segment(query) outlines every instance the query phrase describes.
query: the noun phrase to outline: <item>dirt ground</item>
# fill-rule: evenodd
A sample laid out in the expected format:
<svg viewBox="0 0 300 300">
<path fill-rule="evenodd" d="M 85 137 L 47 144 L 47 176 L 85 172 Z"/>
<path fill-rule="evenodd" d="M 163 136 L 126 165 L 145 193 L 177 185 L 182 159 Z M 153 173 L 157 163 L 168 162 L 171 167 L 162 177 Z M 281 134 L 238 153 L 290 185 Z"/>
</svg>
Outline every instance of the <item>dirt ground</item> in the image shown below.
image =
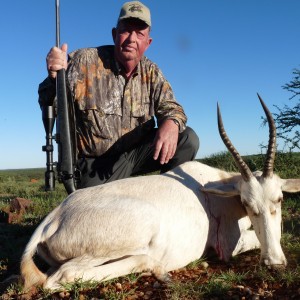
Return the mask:
<svg viewBox="0 0 300 300">
<path fill-rule="evenodd" d="M 19 279 L 19 264 L 24 242 L 22 239 L 28 240 L 32 231 L 16 224 L 10 224 L 6 219 L 6 223 L 0 223 L 1 228 L 0 241 L 0 252 L 7 240 L 14 241 L 15 249 L 10 250 L 17 254 L 6 265 L 7 269 L 4 270 L 5 264 L 0 264 L 0 299 L 6 300 L 11 299 L 29 300 L 44 299 L 94 299 L 129 300 L 140 299 L 167 300 L 187 300 L 208 299 L 212 300 L 221 299 L 249 299 L 253 300 L 262 299 L 278 299 L 282 300 L 295 299 L 300 299 L 300 282 L 290 281 L 286 278 L 276 277 L 278 271 L 264 270 L 263 276 L 259 271 L 259 250 L 241 254 L 227 262 L 219 261 L 215 256 L 206 260 L 204 265 L 200 264 L 171 272 L 171 283 L 162 283 L 152 276 L 136 277 L 136 279 L 120 278 L 109 283 L 102 283 L 91 289 L 87 289 L 81 286 L 71 292 L 63 292 L 47 295 L 39 289 L 33 289 L 28 294 L 23 294 L 12 287 L 12 283 L 17 283 Z M 300 253 L 292 254 L 284 251 L 289 262 L 287 269 L 292 272 L 299 269 Z M 228 283 L 229 279 L 221 274 L 234 274 L 235 278 L 240 274 L 244 274 L 241 279 Z M 290 216 L 300 218 L 300 212 L 289 211 Z M 30 205 L 21 201 L 20 209 L 18 214 L 22 214 L 24 205 Z M 8 209 L 6 216 L 10 217 Z"/>
<path fill-rule="evenodd" d="M 100 284 L 95 288 L 91 290 L 80 288 L 75 292 L 62 292 L 53 294 L 47 297 L 43 293 L 36 289 L 31 290 L 31 292 L 23 295 L 15 293 L 11 291 L 8 292 L 4 290 L 11 282 L 19 280 L 17 276 L 12 276 L 10 281 L 0 283 L 1 293 L 1 299 L 23 299 L 21 300 L 33 299 L 122 299 L 126 300 L 143 299 L 163 300 L 168 299 L 188 300 L 207 299 L 249 299 L 253 300 L 258 299 L 278 299 L 282 300 L 291 299 L 300 299 L 300 282 L 289 285 L 285 282 L 274 282 L 274 280 L 269 281 L 258 276 L 256 270 L 258 264 L 259 254 L 251 252 L 242 255 L 228 263 L 222 262 L 215 259 L 208 261 L 207 269 L 202 266 L 198 266 L 191 268 L 184 268 L 170 273 L 172 279 L 172 283 L 162 283 L 152 276 L 139 277 L 136 281 L 125 278 L 121 278 L 108 284 Z M 233 271 L 237 274 L 244 274 L 248 272 L 246 278 L 237 284 L 232 284 L 230 288 L 222 292 L 220 289 L 205 295 L 201 291 L 205 285 L 212 284 L 212 278 L 219 274 Z M 175 291 L 172 285 L 178 283 L 180 287 L 178 291 Z M 184 289 L 191 289 L 185 292 Z M 268 271 L 272 276 L 272 271 Z M 174 295 L 179 293 L 179 297 Z M 292 269 L 293 265 L 288 267 Z M 224 282 L 226 285 L 226 278 Z"/>
</svg>

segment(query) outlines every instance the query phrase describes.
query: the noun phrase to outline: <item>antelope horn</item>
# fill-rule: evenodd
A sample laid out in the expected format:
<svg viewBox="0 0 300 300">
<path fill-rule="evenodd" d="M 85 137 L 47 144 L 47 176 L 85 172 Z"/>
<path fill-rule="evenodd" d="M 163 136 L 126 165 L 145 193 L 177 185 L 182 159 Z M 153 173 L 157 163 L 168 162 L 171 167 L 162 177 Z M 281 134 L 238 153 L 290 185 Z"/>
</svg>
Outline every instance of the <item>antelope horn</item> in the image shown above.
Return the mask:
<svg viewBox="0 0 300 300">
<path fill-rule="evenodd" d="M 238 152 L 235 148 L 230 140 L 227 135 L 225 131 L 220 111 L 219 104 L 217 104 L 218 124 L 219 133 L 224 143 L 228 150 L 232 155 L 239 169 L 242 176 L 245 181 L 249 181 L 250 179 L 253 175 L 251 171 Z"/>
<path fill-rule="evenodd" d="M 274 120 L 271 113 L 262 99 L 259 94 L 257 94 L 263 108 L 268 121 L 269 129 L 269 139 L 268 148 L 266 156 L 266 160 L 264 165 L 263 174 L 262 176 L 266 178 L 267 177 L 272 177 L 273 173 L 275 156 L 276 152 L 276 128 Z"/>
</svg>

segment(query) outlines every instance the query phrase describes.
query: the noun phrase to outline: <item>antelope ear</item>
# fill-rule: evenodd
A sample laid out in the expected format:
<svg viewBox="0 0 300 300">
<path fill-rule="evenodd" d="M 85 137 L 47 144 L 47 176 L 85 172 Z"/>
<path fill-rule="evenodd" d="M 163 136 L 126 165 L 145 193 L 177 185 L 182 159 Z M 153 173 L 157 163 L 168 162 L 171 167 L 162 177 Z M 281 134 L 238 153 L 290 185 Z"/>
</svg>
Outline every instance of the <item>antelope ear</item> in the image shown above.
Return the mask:
<svg viewBox="0 0 300 300">
<path fill-rule="evenodd" d="M 231 183 L 229 184 L 224 184 L 216 186 L 214 186 L 210 188 L 202 187 L 200 188 L 202 192 L 207 193 L 214 195 L 217 195 L 225 197 L 230 197 L 240 195 L 240 193 L 235 184 L 231 184 Z"/>
<path fill-rule="evenodd" d="M 300 179 L 282 179 L 282 191 L 290 193 L 293 193 L 300 192 Z"/>
</svg>

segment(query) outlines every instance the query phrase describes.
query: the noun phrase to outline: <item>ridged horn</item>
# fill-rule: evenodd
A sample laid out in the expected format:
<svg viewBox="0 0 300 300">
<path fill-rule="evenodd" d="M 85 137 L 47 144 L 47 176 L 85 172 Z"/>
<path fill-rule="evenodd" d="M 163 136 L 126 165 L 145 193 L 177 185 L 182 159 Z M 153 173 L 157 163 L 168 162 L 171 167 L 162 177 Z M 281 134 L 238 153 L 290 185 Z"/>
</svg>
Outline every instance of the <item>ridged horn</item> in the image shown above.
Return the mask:
<svg viewBox="0 0 300 300">
<path fill-rule="evenodd" d="M 266 115 L 269 127 L 269 138 L 268 147 L 266 155 L 266 160 L 264 165 L 263 174 L 262 176 L 266 178 L 267 177 L 271 177 L 273 174 L 274 165 L 276 150 L 276 128 L 274 120 L 271 113 L 262 99 L 259 94 L 257 94 Z"/>
<path fill-rule="evenodd" d="M 244 161 L 238 152 L 235 148 L 230 140 L 227 135 L 225 131 L 221 115 L 219 104 L 217 104 L 218 124 L 219 133 L 221 137 L 221 138 L 228 150 L 232 155 L 239 169 L 242 176 L 245 181 L 249 181 L 250 179 L 253 175 L 250 169 Z"/>
</svg>

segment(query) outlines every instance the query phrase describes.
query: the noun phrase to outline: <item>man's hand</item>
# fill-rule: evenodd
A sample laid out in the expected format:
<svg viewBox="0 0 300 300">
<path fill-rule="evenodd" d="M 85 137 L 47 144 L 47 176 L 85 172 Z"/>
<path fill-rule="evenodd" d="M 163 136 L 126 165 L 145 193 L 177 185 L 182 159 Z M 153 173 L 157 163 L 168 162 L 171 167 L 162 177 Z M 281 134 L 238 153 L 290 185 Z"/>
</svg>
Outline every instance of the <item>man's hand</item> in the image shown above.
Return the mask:
<svg viewBox="0 0 300 300">
<path fill-rule="evenodd" d="M 158 160 L 158 156 L 161 164 L 165 164 L 169 162 L 170 159 L 172 159 L 176 151 L 178 139 L 179 130 L 178 125 L 176 125 L 174 121 L 170 119 L 167 119 L 160 125 L 157 131 L 154 141 L 153 146 L 154 144 L 154 157 L 153 155 L 154 160 Z"/>
<path fill-rule="evenodd" d="M 55 79 L 57 74 L 57 71 L 63 69 L 67 69 L 67 44 L 63 44 L 61 48 L 55 47 L 51 48 L 46 58 L 47 68 L 49 77 L 53 79 Z"/>
</svg>

